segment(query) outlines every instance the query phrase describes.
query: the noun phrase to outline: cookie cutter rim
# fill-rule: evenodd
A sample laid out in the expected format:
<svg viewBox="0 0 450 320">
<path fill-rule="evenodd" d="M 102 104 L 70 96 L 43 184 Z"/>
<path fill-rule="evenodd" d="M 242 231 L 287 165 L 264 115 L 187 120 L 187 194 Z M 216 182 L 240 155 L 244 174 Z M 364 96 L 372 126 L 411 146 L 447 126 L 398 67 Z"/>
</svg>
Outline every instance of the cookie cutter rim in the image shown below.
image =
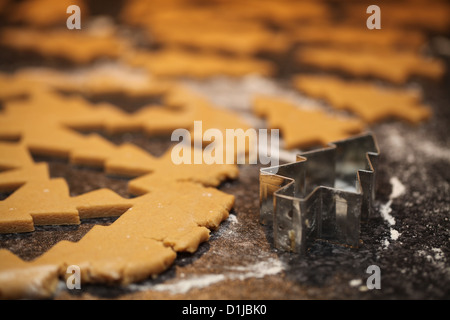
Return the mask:
<svg viewBox="0 0 450 320">
<path fill-rule="evenodd" d="M 312 242 L 321 239 L 334 243 L 358 248 L 360 244 L 360 223 L 368 220 L 373 211 L 372 204 L 375 197 L 376 174 L 380 151 L 374 135 L 369 132 L 331 143 L 326 147 L 301 153 L 296 158 L 295 162 L 260 169 L 260 223 L 265 224 L 273 223 L 273 237 L 275 248 L 304 254 Z"/>
</svg>

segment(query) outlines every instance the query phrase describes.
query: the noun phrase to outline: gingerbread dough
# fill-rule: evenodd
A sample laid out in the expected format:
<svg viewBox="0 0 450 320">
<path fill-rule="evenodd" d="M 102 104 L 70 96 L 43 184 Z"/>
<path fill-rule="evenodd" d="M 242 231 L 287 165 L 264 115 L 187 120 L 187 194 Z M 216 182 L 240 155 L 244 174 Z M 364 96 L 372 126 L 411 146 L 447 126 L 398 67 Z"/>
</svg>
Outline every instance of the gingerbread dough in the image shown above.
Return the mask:
<svg viewBox="0 0 450 320">
<path fill-rule="evenodd" d="M 299 50 L 297 57 L 299 62 L 328 70 L 338 70 L 356 76 L 372 76 L 400 84 L 407 82 L 411 76 L 416 75 L 425 77 L 437 80 L 441 78 L 445 71 L 445 66 L 443 62 L 437 59 L 426 58 L 417 53 L 409 51 L 383 50 L 353 50 L 334 48 L 307 48 Z"/>
<path fill-rule="evenodd" d="M 331 142 L 346 138 L 363 130 L 364 126 L 362 122 L 356 119 L 335 116 L 321 110 L 304 110 L 299 106 L 277 97 L 263 96 L 256 96 L 253 102 L 253 110 L 257 115 L 267 119 L 268 127 L 275 129 L 280 129 L 286 149 L 299 148 L 305 148 L 317 145 L 326 145 Z"/>
<path fill-rule="evenodd" d="M 125 284 L 144 279 L 151 275 L 156 275 L 168 268 L 175 258 L 177 251 L 194 252 L 200 243 L 209 239 L 209 230 L 217 227 L 226 218 L 234 203 L 234 197 L 221 192 L 213 188 L 207 188 L 187 181 L 163 185 L 144 196 L 124 201 L 130 207 L 119 219 L 109 226 L 95 226 L 78 242 L 61 241 L 43 255 L 30 262 L 24 262 L 6 250 L 0 250 L 0 298 L 17 298 L 37 295 L 47 297 L 53 294 L 58 277 L 64 277 L 68 265 L 80 266 L 82 283 L 116 283 Z M 81 196 L 74 200 L 75 203 L 89 203 L 91 210 L 93 194 Z M 106 199 L 97 207 L 111 206 L 113 202 Z M 12 281 L 17 277 L 21 277 L 21 281 Z M 42 215 L 47 211 L 41 208 Z M 70 206 L 66 209 L 70 211 Z"/>
<path fill-rule="evenodd" d="M 156 96 L 164 94 L 170 87 L 170 82 L 161 80 L 151 76 L 144 71 L 135 69 L 119 64 L 105 64 L 107 63 L 89 68 L 79 68 L 75 71 L 69 72 L 64 72 L 48 68 L 23 68 L 8 76 L 0 74 L 0 83 L 4 90 L 0 91 L 0 98 L 7 98 L 21 93 L 25 94 L 30 90 L 28 85 L 38 84 L 42 84 L 49 87 L 68 92 L 76 92 L 89 96 L 109 94 L 124 94 L 128 96 Z"/>
<path fill-rule="evenodd" d="M 426 38 L 422 32 L 415 30 L 406 30 L 398 28 L 383 28 L 372 32 L 368 30 L 365 24 L 352 25 L 350 24 L 314 24 L 303 26 L 299 26 L 295 25 L 289 27 L 288 32 L 292 41 L 317 46 L 335 47 L 343 49 L 357 49 L 366 48 L 374 51 L 385 50 L 393 48 L 404 48 L 417 51 L 426 44 Z"/>
<path fill-rule="evenodd" d="M 327 101 L 329 105 L 337 109 L 350 111 L 368 123 L 372 123 L 391 118 L 403 119 L 413 123 L 418 123 L 429 118 L 431 114 L 429 107 L 421 103 L 422 98 L 420 92 L 411 90 L 381 87 L 369 82 L 346 81 L 335 77 L 325 76 L 305 76 L 294 77 L 294 86 L 302 92 L 312 97 L 323 99 Z"/>
<path fill-rule="evenodd" d="M 30 28 L 8 28 L 1 31 L 0 36 L 0 43 L 5 46 L 17 49 L 36 52 L 45 56 L 62 58 L 79 64 L 88 63 L 100 58 L 118 58 L 128 47 L 127 43 L 111 34 L 100 34 L 85 32 L 76 32 L 66 29 L 59 29 L 48 31 L 42 31 Z"/>
<path fill-rule="evenodd" d="M 65 276 L 68 265 L 78 265 L 81 269 L 81 282 L 86 283 L 127 283 L 144 279 L 149 276 L 155 276 L 169 267 L 179 251 L 194 252 L 201 242 L 208 240 L 211 229 L 215 229 L 227 217 L 234 202 L 234 197 L 207 186 L 216 186 L 226 179 L 238 177 L 237 165 L 206 165 L 172 164 L 170 151 L 158 158 L 131 144 L 114 145 L 97 134 L 83 135 L 76 132 L 71 128 L 143 128 L 147 122 L 151 123 L 153 106 L 131 115 L 123 113 L 112 105 L 102 104 L 93 105 L 78 97 L 64 97 L 42 84 L 37 84 L 30 90 L 20 92 L 28 94 L 28 98 L 7 100 L 0 116 L 0 137 L 20 139 L 18 143 L 0 143 L 0 151 L 7 156 L 1 157 L 0 189 L 13 193 L 0 203 L 0 232 L 30 232 L 37 224 L 79 224 L 81 219 L 110 216 L 121 216 L 108 227 L 95 226 L 79 241 L 75 243 L 64 241 L 58 243 L 46 253 L 32 261 L 23 261 L 7 250 L 0 250 L 0 298 L 49 297 L 55 292 L 57 280 Z M 102 167 L 109 174 L 123 175 L 135 178 L 129 182 L 129 191 L 139 197 L 124 199 L 108 189 L 100 189 L 71 198 L 66 182 L 62 178 L 54 179 L 49 177 L 47 164 L 43 163 L 33 163 L 29 151 L 40 154 L 64 157 L 77 164 Z M 212 127 L 223 119 L 214 116 L 213 106 L 205 103 L 199 110 L 189 103 L 156 107 L 157 112 L 179 112 L 204 121 Z M 239 119 L 234 115 L 223 112 L 228 122 Z M 167 123 L 158 130 L 167 130 L 175 123 Z M 192 102 L 200 100 L 192 94 Z M 167 99 L 176 96 L 175 91 Z"/>
<path fill-rule="evenodd" d="M 252 57 L 229 57 L 215 53 L 201 52 L 192 52 L 176 49 L 166 49 L 157 51 L 141 51 L 130 53 L 125 59 L 131 66 L 144 68 L 151 74 L 160 77 L 180 77 L 185 76 L 202 78 L 220 75 L 237 76 L 241 76 L 254 73 L 265 76 L 272 75 L 275 71 L 274 67 L 270 62 Z"/>
</svg>

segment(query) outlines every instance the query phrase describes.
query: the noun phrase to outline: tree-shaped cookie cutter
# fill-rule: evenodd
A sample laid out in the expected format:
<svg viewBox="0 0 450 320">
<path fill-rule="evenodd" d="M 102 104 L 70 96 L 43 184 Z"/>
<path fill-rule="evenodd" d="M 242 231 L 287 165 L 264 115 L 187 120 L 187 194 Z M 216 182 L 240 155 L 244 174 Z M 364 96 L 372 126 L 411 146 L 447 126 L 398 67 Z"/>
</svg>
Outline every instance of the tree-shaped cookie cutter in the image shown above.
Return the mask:
<svg viewBox="0 0 450 320">
<path fill-rule="evenodd" d="M 260 169 L 260 223 L 265 224 L 273 223 L 273 236 L 275 248 L 304 254 L 313 241 L 320 239 L 352 247 L 358 247 L 360 243 L 360 226 L 362 221 L 367 221 L 372 213 L 372 203 L 375 197 L 376 172 L 378 163 L 379 149 L 375 138 L 371 133 L 367 133 L 331 143 L 327 147 L 302 153 L 298 155 L 295 162 Z"/>
</svg>

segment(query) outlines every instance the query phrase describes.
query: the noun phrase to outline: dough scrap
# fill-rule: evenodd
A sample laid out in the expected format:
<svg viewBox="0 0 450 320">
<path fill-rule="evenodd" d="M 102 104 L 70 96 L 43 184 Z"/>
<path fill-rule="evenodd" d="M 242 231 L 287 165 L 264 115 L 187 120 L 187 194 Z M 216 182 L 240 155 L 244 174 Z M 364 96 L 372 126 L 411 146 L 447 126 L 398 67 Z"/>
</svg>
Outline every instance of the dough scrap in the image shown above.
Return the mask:
<svg viewBox="0 0 450 320">
<path fill-rule="evenodd" d="M 406 49 L 417 52 L 426 42 L 425 34 L 417 30 L 406 30 L 398 28 L 384 28 L 369 33 L 365 24 L 358 25 L 344 24 L 312 24 L 303 26 L 294 25 L 289 27 L 287 31 L 292 41 L 307 44 L 311 46 L 318 46 L 331 47 L 345 49 L 359 49 L 363 48 L 375 51 L 397 48 Z"/>
<path fill-rule="evenodd" d="M 364 129 L 364 125 L 360 120 L 353 118 L 347 118 L 335 116 L 321 110 L 305 110 L 290 102 L 277 97 L 267 96 L 258 96 L 254 98 L 252 107 L 255 114 L 259 116 L 267 119 L 268 127 L 274 129 L 280 129 L 284 144 L 287 149 L 311 147 L 318 144 L 324 146 L 333 141 L 347 138 L 352 135 L 360 132 Z"/>
<path fill-rule="evenodd" d="M 130 66 L 143 68 L 153 75 L 160 77 L 188 77 L 203 78 L 220 75 L 226 75 L 235 77 L 250 74 L 256 74 L 264 76 L 271 76 L 275 71 L 273 64 L 268 61 L 250 57 L 229 57 L 215 53 L 203 52 L 191 52 L 172 48 L 170 49 L 163 49 L 156 51 L 139 51 L 131 52 L 125 59 Z"/>
<path fill-rule="evenodd" d="M 29 181 L 40 181 L 47 180 L 49 176 L 48 165 L 45 163 L 34 163 L 32 158 L 26 146 L 20 143 L 0 142 L 0 192 L 12 192 Z"/>
<path fill-rule="evenodd" d="M 55 288 L 54 284 L 59 277 L 64 277 L 68 266 L 73 265 L 79 266 L 81 271 L 81 283 L 107 283 L 124 284 L 145 279 L 151 275 L 155 276 L 165 270 L 173 263 L 178 251 L 195 252 L 200 243 L 209 240 L 209 230 L 217 228 L 222 221 L 226 219 L 234 203 L 234 196 L 226 194 L 214 188 L 207 188 L 191 182 L 177 182 L 161 185 L 145 195 L 135 198 L 122 200 L 129 208 L 110 226 L 95 226 L 78 242 L 61 241 L 41 256 L 30 262 L 25 262 L 7 250 L 0 250 L 0 298 L 15 298 L 29 296 L 50 297 L 54 292 Z M 91 193 L 72 199 L 75 206 L 88 203 L 92 210 L 92 200 L 99 200 Z M 97 207 L 111 206 L 110 199 L 101 198 L 100 204 L 96 203 Z M 111 197 L 111 191 L 99 190 L 92 192 L 103 193 L 108 192 Z M 35 294 L 30 294 L 30 289 L 36 290 Z M 21 277 L 21 281 L 13 281 L 17 277 Z M 37 284 L 35 279 L 42 279 Z M 46 213 L 42 208 L 41 213 Z"/>
<path fill-rule="evenodd" d="M 134 131 L 142 131 L 150 135 L 170 134 L 176 129 L 183 128 L 189 130 L 193 133 L 194 121 L 202 121 L 203 132 L 196 138 L 202 138 L 205 130 L 212 128 L 219 129 L 225 135 L 226 129 L 240 129 L 246 130 L 251 127 L 235 113 L 216 107 L 203 97 L 188 90 L 182 86 L 174 84 L 168 88 L 162 96 L 164 101 L 162 105 L 148 105 L 133 113 L 129 114 L 108 103 L 101 103 L 93 104 L 78 96 L 63 96 L 51 90 L 54 88 L 46 81 L 38 82 L 36 73 L 29 79 L 22 74 L 10 76 L 3 76 L 3 82 L 9 85 L 3 96 L 5 100 L 3 111 L 0 115 L 0 137 L 6 139 L 20 139 L 33 153 L 68 158 L 75 163 L 102 167 L 109 157 L 121 158 L 126 154 L 130 152 L 137 154 L 136 148 L 132 152 L 130 147 L 116 147 L 97 134 L 83 135 L 71 129 L 86 130 L 99 129 L 111 133 Z M 141 174 L 149 171 L 148 164 L 142 170 L 138 168 L 136 174 Z M 28 99 L 11 99 L 21 95 L 29 95 Z M 228 152 L 242 152 L 239 148 Z M 170 102 L 178 96 L 176 103 Z M 109 173 L 123 173 L 111 171 L 107 169 Z M 32 86 L 25 86 L 31 82 Z M 149 157 L 145 155 L 137 158 Z M 0 90 L 0 98 L 3 91 Z M 108 168 L 115 166 L 111 164 Z"/>
<path fill-rule="evenodd" d="M 269 1 L 250 0 L 245 2 L 234 1 L 210 3 L 208 6 L 200 7 L 194 3 L 182 1 L 171 1 L 161 0 L 150 3 L 138 0 L 132 0 L 126 2 L 120 16 L 122 21 L 132 25 L 153 27 L 162 24 L 179 23 L 184 21 L 188 24 L 203 24 L 209 26 L 229 24 L 233 26 L 237 24 L 241 27 L 250 23 L 268 21 L 277 24 L 291 23 L 295 21 L 310 21 L 327 20 L 331 18 L 331 12 L 326 4 L 319 2 L 303 1 L 299 2 L 285 1 L 279 1 L 275 2 Z"/>
<path fill-rule="evenodd" d="M 93 104 L 78 96 L 65 97 L 53 91 L 55 83 L 46 81 L 39 82 L 37 72 L 15 74 L 11 76 L 0 76 L 0 82 L 6 83 L 4 110 L 0 115 L 0 138 L 11 139 L 20 139 L 33 153 L 68 158 L 76 164 L 100 167 L 106 166 L 107 173 L 134 176 L 152 171 L 152 160 L 150 156 L 136 147 L 125 146 L 115 146 L 96 134 L 83 135 L 71 129 L 86 130 L 99 129 L 111 133 L 134 131 L 142 131 L 149 135 L 171 134 L 175 129 L 183 128 L 189 131 L 193 142 L 200 140 L 204 147 L 210 142 L 202 140 L 204 133 L 209 129 L 219 130 L 224 138 L 227 129 L 234 130 L 241 129 L 245 132 L 252 127 L 234 112 L 216 106 L 202 96 L 178 84 L 172 84 L 162 95 L 162 105 L 148 105 L 133 113 L 129 114 L 108 103 Z M 232 141 L 224 141 L 224 156 L 229 154 L 235 159 L 240 154 L 246 154 L 255 142 L 252 138 L 247 141 L 243 148 Z M 130 157 L 133 163 L 144 158 L 148 161 L 142 166 L 130 168 Z M 194 121 L 202 121 L 202 131 L 195 133 Z M 27 95 L 29 99 L 14 99 L 15 96 Z M 117 163 L 119 160 L 124 163 L 124 167 Z"/>
<path fill-rule="evenodd" d="M 171 159 L 172 153 L 171 148 L 161 157 L 157 158 L 133 144 L 125 143 L 117 146 L 97 134 L 83 135 L 72 130 L 67 127 L 97 127 L 117 116 L 117 120 L 126 121 L 128 118 L 135 127 L 136 115 L 117 114 L 118 110 L 108 105 L 96 107 L 77 97 L 63 98 L 51 92 L 42 91 L 38 94 L 34 93 L 28 100 L 14 100 L 6 103 L 3 114 L 0 114 L 0 123 L 4 124 L 0 130 L 0 136 L 16 136 L 20 138 L 20 143 L 0 143 L 0 151 L 6 155 L 1 157 L 0 166 L 7 170 L 0 173 L 0 190 L 10 192 L 20 188 L 2 203 L 5 214 L 0 215 L 1 227 L 0 232 L 28 232 L 34 230 L 34 224 L 79 224 L 79 208 L 68 205 L 68 190 L 64 181 L 49 180 L 48 167 L 44 164 L 34 164 L 28 151 L 38 154 L 65 157 L 73 164 L 93 166 L 103 168 L 107 174 L 137 178 L 129 181 L 129 193 L 140 195 L 159 188 L 163 181 L 167 184 L 183 181 L 193 181 L 208 186 L 218 186 L 223 180 L 237 178 L 238 170 L 236 165 L 210 164 L 195 165 L 185 164 L 175 165 Z M 28 196 L 40 200 L 29 205 L 36 206 L 45 202 L 52 202 L 56 200 L 68 206 L 61 209 L 57 208 L 44 213 L 36 213 L 33 208 L 26 208 L 19 213 L 13 212 L 9 209 Z M 92 212 L 92 208 L 86 208 L 80 217 L 99 217 L 107 215 L 121 215 L 124 205 L 118 204 L 117 209 L 105 207 L 106 211 Z M 196 115 L 206 119 L 215 115 L 207 111 L 209 105 L 203 107 Z M 239 126 L 239 120 L 230 114 L 226 120 Z M 205 121 L 211 125 L 221 122 L 222 118 L 213 118 L 212 122 Z M 166 130 L 173 128 L 171 123 L 166 123 Z M 54 189 L 61 193 L 48 192 Z M 163 126 L 163 119 L 157 122 Z M 155 117 L 149 121 L 159 120 Z M 196 154 L 192 150 L 192 158 Z"/>
<path fill-rule="evenodd" d="M 250 11 L 246 7 L 231 3 L 225 5 L 215 4 L 209 7 L 200 8 L 195 5 L 188 4 L 178 7 L 168 7 L 162 2 L 155 2 L 148 6 L 144 4 L 131 1 L 125 5 L 125 9 L 123 13 L 123 18 L 139 26 L 146 31 L 150 41 L 166 46 L 177 47 L 187 47 L 212 52 L 225 52 L 236 55 L 252 55 L 261 51 L 278 53 L 284 51 L 289 44 L 286 38 L 277 33 L 266 28 L 261 17 L 256 17 L 249 19 L 251 14 L 258 11 L 255 7 Z M 262 8 L 262 3 L 258 2 L 258 8 Z M 238 32 L 240 37 L 235 37 Z M 140 11 L 132 13 L 136 9 Z M 273 16 L 267 14 L 267 18 Z"/>
<path fill-rule="evenodd" d="M 171 83 L 167 80 L 158 79 L 141 70 L 137 70 L 120 64 L 101 64 L 101 65 L 85 68 L 79 68 L 75 71 L 69 72 L 65 72 L 54 69 L 42 67 L 38 68 L 22 68 L 18 70 L 12 75 L 0 74 L 0 86 L 4 89 L 0 91 L 0 98 L 7 99 L 16 96 L 27 94 L 30 90 L 30 86 L 38 84 L 63 91 L 81 93 L 88 96 L 111 94 L 124 94 L 131 97 L 142 96 L 156 96 L 164 94 L 170 87 Z"/>
<path fill-rule="evenodd" d="M 158 159 L 135 145 L 127 143 L 116 145 L 96 134 L 83 135 L 76 132 L 72 128 L 118 128 L 141 129 L 147 121 L 159 120 L 148 107 L 130 116 L 109 104 L 92 104 L 78 97 L 65 97 L 53 91 L 46 85 L 36 83 L 33 89 L 15 92 L 28 95 L 28 99 L 14 99 L 8 96 L 0 116 L 0 137 L 20 139 L 18 143 L 0 143 L 1 158 L 0 191 L 15 191 L 0 203 L 0 232 L 30 232 L 39 224 L 79 224 L 81 219 L 110 216 L 121 216 L 108 227 L 95 226 L 78 242 L 61 241 L 41 256 L 31 261 L 24 261 L 7 250 L 0 250 L 0 298 L 51 297 L 55 292 L 58 279 L 65 278 L 68 265 L 80 266 L 82 283 L 105 283 L 124 284 L 155 276 L 168 268 L 173 262 L 178 251 L 194 252 L 200 243 L 208 240 L 210 231 L 217 228 L 221 222 L 227 218 L 234 203 L 234 196 L 226 194 L 215 189 L 223 180 L 236 178 L 239 172 L 237 165 L 173 164 L 171 160 L 171 149 Z M 139 196 L 126 200 L 108 189 L 99 189 L 71 198 L 65 179 L 50 179 L 47 163 L 33 163 L 30 152 L 67 158 L 71 163 L 101 167 L 107 173 L 134 177 L 129 183 L 129 192 Z M 157 107 L 158 112 L 177 112 L 202 119 L 210 126 L 221 123 L 221 118 L 216 117 L 208 108 L 215 108 L 210 103 L 197 110 L 190 103 L 177 106 Z M 218 111 L 229 121 L 239 126 L 240 120 L 234 114 Z M 166 122 L 166 130 L 175 124 Z M 192 101 L 198 101 L 199 97 L 192 95 Z"/>
<path fill-rule="evenodd" d="M 345 72 L 354 76 L 374 76 L 394 83 L 401 84 L 405 83 L 409 80 L 411 76 L 416 75 L 436 80 L 440 79 L 445 72 L 445 65 L 441 60 L 437 59 L 427 58 L 417 53 L 409 51 L 399 51 L 390 49 L 386 50 L 352 50 L 337 48 L 305 48 L 298 51 L 297 58 L 299 62 L 321 68 L 327 70 L 337 70 Z"/>
<path fill-rule="evenodd" d="M 334 109 L 350 111 L 359 117 L 365 122 L 370 124 L 394 117 L 399 119 L 403 119 L 411 123 L 416 124 L 429 118 L 431 114 L 430 108 L 421 102 L 422 98 L 420 92 L 403 89 L 389 88 L 380 87 L 370 82 L 354 81 L 348 81 L 329 76 L 310 76 L 302 75 L 294 78 L 293 83 L 296 88 L 307 95 L 312 97 L 326 100 Z"/>
<path fill-rule="evenodd" d="M 261 52 L 281 53 L 287 50 L 290 43 L 287 37 L 268 30 L 263 24 L 255 21 L 249 22 L 243 20 L 239 21 L 235 19 L 226 19 L 212 20 L 216 12 L 205 12 L 203 17 L 196 16 L 190 18 L 185 16 L 181 19 L 177 14 L 168 16 L 166 15 L 156 15 L 154 19 L 149 19 L 145 24 L 144 28 L 148 29 L 153 40 L 166 46 L 195 48 L 203 51 L 220 53 L 225 52 L 241 56 L 249 56 Z M 238 31 L 239 37 L 235 36 Z M 184 14 L 181 10 L 180 15 Z"/>
<path fill-rule="evenodd" d="M 58 29 L 47 31 L 42 31 L 30 28 L 4 28 L 0 34 L 0 44 L 11 48 L 30 51 L 38 53 L 48 57 L 54 57 L 63 58 L 78 64 L 89 63 L 99 58 L 118 58 L 122 53 L 128 49 L 128 44 L 112 34 L 106 33 L 73 32 L 67 29 Z"/>
</svg>

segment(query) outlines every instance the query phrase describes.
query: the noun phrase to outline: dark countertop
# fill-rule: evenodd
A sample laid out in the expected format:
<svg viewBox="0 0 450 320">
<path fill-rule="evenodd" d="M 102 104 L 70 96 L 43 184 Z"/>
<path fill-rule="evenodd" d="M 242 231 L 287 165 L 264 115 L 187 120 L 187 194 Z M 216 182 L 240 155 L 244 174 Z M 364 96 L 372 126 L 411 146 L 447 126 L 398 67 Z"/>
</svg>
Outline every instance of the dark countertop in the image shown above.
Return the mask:
<svg viewBox="0 0 450 320">
<path fill-rule="evenodd" d="M 122 288 L 94 285 L 84 285 L 79 291 L 63 289 L 57 294 L 56 299 L 84 298 L 163 299 L 443 299 L 449 298 L 450 268 L 448 263 L 450 226 L 449 219 L 449 150 L 443 140 L 437 139 L 439 127 L 449 122 L 438 111 L 433 120 L 416 128 L 400 123 L 387 123 L 375 127 L 374 131 L 380 146 L 382 159 L 380 163 L 374 215 L 360 230 L 363 243 L 358 250 L 320 242 L 316 243 L 305 256 L 277 251 L 272 245 L 270 227 L 259 224 L 258 165 L 242 166 L 238 180 L 223 183 L 220 189 L 236 196 L 236 203 L 230 218 L 222 224 L 218 230 L 212 232 L 210 241 L 202 244 L 194 254 L 180 253 L 173 266 L 157 278 Z M 64 239 L 77 241 L 95 224 L 110 224 L 115 218 L 103 219 L 83 220 L 81 226 L 38 226 L 34 233 L 1 235 L 1 248 L 8 248 L 27 259 L 38 256 L 58 241 Z M 108 177 L 103 172 L 85 168 L 74 168 L 65 162 L 48 159 L 52 177 L 65 177 L 69 183 L 73 195 L 101 187 L 106 186 L 122 195 L 126 194 L 126 180 Z M 405 194 L 393 200 L 390 215 L 397 221 L 393 227 L 401 234 L 396 241 L 391 239 L 389 224 L 380 215 L 381 207 L 387 203 L 392 187 L 389 179 L 396 176 L 406 189 Z M 369 265 L 378 265 L 381 271 L 381 290 L 367 290 L 365 283 L 370 274 L 365 272 Z"/>
</svg>

